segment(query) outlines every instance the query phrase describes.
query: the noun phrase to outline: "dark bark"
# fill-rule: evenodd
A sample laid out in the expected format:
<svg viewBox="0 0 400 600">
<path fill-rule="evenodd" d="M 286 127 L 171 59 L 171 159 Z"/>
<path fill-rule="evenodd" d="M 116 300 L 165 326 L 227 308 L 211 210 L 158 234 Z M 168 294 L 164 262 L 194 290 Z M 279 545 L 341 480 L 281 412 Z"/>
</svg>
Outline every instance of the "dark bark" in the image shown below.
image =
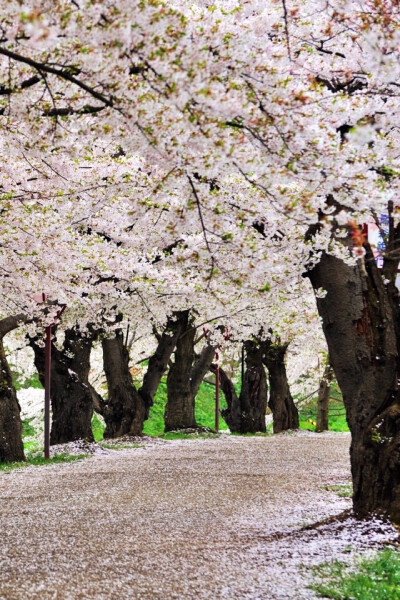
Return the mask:
<svg viewBox="0 0 400 600">
<path fill-rule="evenodd" d="M 288 344 L 272 344 L 270 341 L 264 342 L 265 352 L 263 357 L 264 363 L 268 369 L 269 385 L 269 399 L 268 403 L 273 415 L 273 433 L 279 433 L 291 429 L 297 429 L 299 426 L 299 419 L 298 412 L 290 392 L 285 363 L 285 357 Z"/>
<path fill-rule="evenodd" d="M 394 285 L 398 262 L 399 228 L 394 229 L 392 221 L 383 274 L 378 271 L 369 245 L 365 244 L 366 254 L 365 263 L 351 266 L 331 255 L 323 254 L 320 261 L 308 274 L 314 289 L 323 288 L 328 292 L 324 298 L 317 298 L 318 311 L 322 319 L 332 365 L 342 394 L 352 438 L 350 455 L 354 490 L 353 501 L 356 514 L 362 516 L 375 512 L 381 512 L 400 522 L 400 399 L 399 386 L 400 376 L 399 353 L 399 297 Z"/>
<path fill-rule="evenodd" d="M 20 414 L 20 408 L 12 381 L 12 377 L 4 349 L 2 336 L 0 336 L 0 463 L 4 462 L 21 461 L 25 460 L 22 439 L 22 428 Z"/>
<path fill-rule="evenodd" d="M 4 350 L 3 339 L 6 334 L 15 329 L 22 323 L 26 323 L 28 319 L 23 313 L 6 317 L 0 320 L 0 462 L 6 462 L 21 461 L 25 460 L 22 439 L 22 426 L 20 416 L 20 407 L 17 398 L 16 391 L 13 385 L 11 372 L 8 363 Z"/>
<path fill-rule="evenodd" d="M 195 417 L 195 397 L 200 384 L 210 367 L 215 351 L 212 345 L 206 344 L 198 357 L 194 353 L 196 329 L 193 325 L 189 311 L 183 311 L 176 315 L 180 325 L 180 334 L 177 339 L 174 362 L 170 367 L 167 379 L 167 401 L 164 416 L 165 432 L 178 429 L 197 428 Z"/>
<path fill-rule="evenodd" d="M 265 372 L 263 364 L 263 356 L 264 348 L 253 341 L 245 341 L 244 346 L 246 356 L 245 360 L 246 366 L 242 380 L 241 393 L 237 396 L 232 382 L 227 375 L 224 370 L 220 368 L 220 385 L 225 397 L 227 405 L 226 409 L 221 410 L 221 414 L 228 426 L 231 432 L 238 433 L 253 433 L 266 431 L 265 420 L 265 416 L 267 404 L 267 388 Z"/>
<path fill-rule="evenodd" d="M 320 381 L 317 402 L 317 406 L 316 423 L 315 432 L 322 432 L 328 430 L 329 402 L 331 380 L 332 374 L 331 369 L 329 361 L 326 366 L 322 377 Z"/>
<path fill-rule="evenodd" d="M 149 410 L 153 403 L 154 396 L 156 392 L 161 379 L 167 368 L 172 354 L 176 346 L 178 338 L 182 333 L 183 322 L 179 317 L 179 313 L 174 313 L 168 320 L 166 326 L 162 334 L 158 338 L 158 345 L 154 354 L 149 358 L 147 371 L 144 376 L 142 385 L 138 391 L 142 399 L 143 415 L 138 418 L 142 418 L 142 422 L 149 417 Z"/>
<path fill-rule="evenodd" d="M 10 316 L 4 318 L 0 320 L 0 335 L 2 339 L 8 333 L 17 328 L 23 323 L 26 323 L 30 320 L 22 313 Z"/>
<path fill-rule="evenodd" d="M 192 393 L 195 397 L 198 391 L 199 387 L 210 367 L 215 355 L 216 347 L 210 344 L 206 344 L 203 348 L 200 354 L 196 356 L 195 361 L 192 368 L 191 375 L 191 385 Z"/>
<path fill-rule="evenodd" d="M 153 403 L 153 399 L 160 381 L 167 367 L 178 337 L 181 332 L 181 322 L 173 315 L 168 319 L 165 329 L 162 334 L 158 336 L 158 344 L 155 353 L 149 358 L 147 370 L 144 376 L 142 385 L 138 391 L 134 385 L 129 368 L 129 353 L 124 344 L 122 332 L 117 330 L 115 337 L 103 340 L 103 357 L 108 389 L 108 398 L 106 402 L 100 400 L 98 404 L 99 411 L 105 419 L 106 425 L 104 437 L 109 438 L 119 437 L 123 435 L 138 435 L 142 433 L 144 421 L 148 418 L 149 410 Z"/>
<path fill-rule="evenodd" d="M 93 412 L 93 400 L 92 389 L 88 380 L 90 365 L 90 355 L 93 337 L 82 335 L 78 328 L 65 330 L 65 339 L 61 351 L 52 343 L 51 394 L 52 420 L 50 439 L 51 445 L 82 439 L 93 441 L 93 436 L 91 428 L 91 420 Z M 38 345 L 37 340 L 30 339 L 30 343 L 35 353 L 35 365 L 38 371 L 40 381 L 44 386 L 44 347 Z"/>
<path fill-rule="evenodd" d="M 196 424 L 194 410 L 194 397 L 192 394 L 190 377 L 195 356 L 194 349 L 194 344 L 196 329 L 191 323 L 189 311 L 182 311 L 178 318 L 182 324 L 182 332 L 177 341 L 174 358 L 174 361 L 170 367 L 167 378 L 167 400 L 164 415 L 164 426 L 166 432 L 177 429 L 194 428 Z"/>
<path fill-rule="evenodd" d="M 219 382 L 220 388 L 224 395 L 227 406 L 227 408 L 220 410 L 221 415 L 227 424 L 231 432 L 236 433 L 241 433 L 246 431 L 242 431 L 242 414 L 240 402 L 233 383 L 231 379 L 222 367 L 219 367 Z M 210 369 L 214 374 L 216 371 L 216 365 L 212 364 Z"/>
<path fill-rule="evenodd" d="M 118 330 L 114 337 L 103 339 L 102 343 L 103 351 L 103 363 L 107 382 L 108 394 L 107 401 L 103 402 L 102 412 L 106 425 L 104 433 L 104 438 L 113 438 L 120 437 L 124 435 L 139 435 L 142 431 L 141 425 L 137 430 L 134 425 L 134 419 L 137 411 L 141 409 L 140 405 L 142 400 L 133 383 L 129 367 L 129 356 L 128 351 L 124 344 L 122 331 Z"/>
</svg>

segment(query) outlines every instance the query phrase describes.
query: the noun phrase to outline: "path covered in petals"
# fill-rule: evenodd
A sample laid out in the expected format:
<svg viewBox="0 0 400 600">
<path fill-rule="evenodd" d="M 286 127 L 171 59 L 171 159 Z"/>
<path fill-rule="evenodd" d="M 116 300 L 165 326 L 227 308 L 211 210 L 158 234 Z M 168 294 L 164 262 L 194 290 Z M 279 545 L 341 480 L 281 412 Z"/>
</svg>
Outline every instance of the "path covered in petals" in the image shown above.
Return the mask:
<svg viewBox="0 0 400 600">
<path fill-rule="evenodd" d="M 222 436 L 217 439 L 167 441 L 130 450 L 110 450 L 79 462 L 27 468 L 0 475 L 1 527 L 0 563 L 0 600 L 120 600 L 215 599 L 309 599 L 315 597 L 307 587 L 312 575 L 305 565 L 321 562 L 348 551 L 350 547 L 354 551 L 389 538 L 393 533 L 390 527 L 374 523 L 369 530 L 349 518 L 343 523 L 323 523 L 315 529 L 306 527 L 350 508 L 350 499 L 340 498 L 326 486 L 349 482 L 348 434 L 299 434 L 265 437 Z"/>
</svg>

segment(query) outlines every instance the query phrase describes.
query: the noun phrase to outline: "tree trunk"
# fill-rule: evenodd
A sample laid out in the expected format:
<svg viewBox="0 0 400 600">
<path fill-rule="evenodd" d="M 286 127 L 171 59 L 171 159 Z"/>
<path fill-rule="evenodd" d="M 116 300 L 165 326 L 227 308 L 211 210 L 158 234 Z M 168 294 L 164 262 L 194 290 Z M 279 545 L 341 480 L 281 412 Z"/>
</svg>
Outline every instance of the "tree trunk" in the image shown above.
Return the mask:
<svg viewBox="0 0 400 600">
<path fill-rule="evenodd" d="M 227 406 L 227 408 L 220 410 L 221 415 L 227 424 L 231 432 L 239 432 L 241 428 L 241 416 L 240 403 L 233 383 L 228 373 L 221 367 L 219 367 L 219 382 L 220 388 L 224 395 Z M 215 375 L 216 371 L 216 365 L 212 364 L 210 369 Z"/>
<path fill-rule="evenodd" d="M 91 428 L 91 420 L 93 412 L 92 391 L 88 379 L 90 367 L 90 355 L 93 339 L 89 336 L 83 336 L 78 328 L 65 330 L 65 338 L 62 350 L 57 349 L 52 343 L 51 394 L 52 420 L 50 439 L 52 445 L 83 439 L 93 442 L 93 436 Z M 35 354 L 35 364 L 38 371 L 40 381 L 44 386 L 44 347 L 38 345 L 36 340 L 31 340 L 30 342 Z"/>
<path fill-rule="evenodd" d="M 143 420 L 140 425 L 137 429 L 134 419 L 137 412 L 142 410 L 141 405 L 143 401 L 133 383 L 129 367 L 129 356 L 128 351 L 124 344 L 123 335 L 119 329 L 113 338 L 107 338 L 102 340 L 104 369 L 106 377 L 108 390 L 108 396 L 107 401 L 103 403 L 102 412 L 106 425 L 104 433 L 104 438 L 113 438 L 120 437 L 124 435 L 141 435 Z"/>
<path fill-rule="evenodd" d="M 182 328 L 182 323 L 175 313 L 168 319 L 165 330 L 158 338 L 158 345 L 154 354 L 149 358 L 147 371 L 144 376 L 143 383 L 139 390 L 134 386 L 129 368 L 129 356 L 128 351 L 124 344 L 122 332 L 118 330 L 114 338 L 104 339 L 102 343 L 103 349 L 103 358 L 108 388 L 108 402 L 100 401 L 98 408 L 105 420 L 107 426 L 103 436 L 110 439 L 124 435 L 141 435 L 144 421 L 148 418 L 149 410 L 153 403 L 153 399 L 162 376 L 166 369 Z"/>
<path fill-rule="evenodd" d="M 242 413 L 239 398 L 236 393 L 236 391 L 233 383 L 229 376 L 223 368 L 219 366 L 219 381 L 220 387 L 224 395 L 227 406 L 227 408 L 220 410 L 221 415 L 227 424 L 230 431 L 234 433 L 243 433 L 242 420 Z M 216 371 L 216 365 L 212 365 L 211 370 L 214 374 Z"/>
<path fill-rule="evenodd" d="M 388 255 L 395 264 L 385 263 L 382 274 L 378 271 L 369 245 L 365 244 L 366 251 L 365 264 L 349 265 L 331 255 L 323 254 L 319 262 L 308 274 L 314 289 L 322 288 L 328 292 L 324 298 L 317 297 L 318 310 L 321 317 L 333 368 L 342 392 L 348 423 L 352 436 L 350 455 L 354 490 L 353 501 L 356 514 L 362 516 L 375 512 L 382 512 L 400 523 L 400 395 L 399 391 L 400 371 L 398 346 L 399 318 L 399 304 L 398 293 L 394 285 L 398 261 L 389 245 Z"/>
<path fill-rule="evenodd" d="M 268 404 L 273 414 L 273 433 L 279 433 L 291 429 L 298 429 L 299 425 L 299 419 L 298 412 L 290 392 L 285 363 L 285 355 L 287 350 L 288 344 L 273 344 L 267 341 L 265 344 L 264 364 L 268 367 L 269 383 L 269 400 Z"/>
<path fill-rule="evenodd" d="M 193 325 L 189 311 L 182 311 L 175 314 L 179 328 L 179 334 L 176 339 L 175 361 L 170 367 L 167 379 L 167 401 L 164 416 L 165 432 L 180 429 L 197 428 L 195 417 L 195 398 L 199 387 L 204 377 L 210 368 L 216 349 L 210 344 L 205 344 L 200 354 L 196 356 L 194 348 L 195 342 L 196 329 Z"/>
<path fill-rule="evenodd" d="M 150 408 L 153 404 L 154 397 L 161 379 L 167 368 L 172 354 L 176 346 L 178 339 L 182 332 L 183 323 L 178 312 L 174 312 L 172 316 L 168 318 L 166 326 L 161 336 L 158 336 L 158 345 L 154 354 L 149 358 L 147 371 L 144 376 L 142 385 L 138 391 L 142 400 L 140 407 L 135 416 L 135 421 L 137 424 L 137 428 L 143 428 L 143 422 L 148 418 Z"/>
<path fill-rule="evenodd" d="M 0 339 L 0 463 L 4 462 L 25 461 L 22 439 L 22 428 L 20 414 L 20 408 L 12 381 L 12 377 L 4 349 L 2 336 Z"/>
<path fill-rule="evenodd" d="M 192 366 L 195 358 L 194 347 L 194 343 L 196 330 L 191 321 L 189 311 L 182 311 L 178 318 L 182 324 L 182 332 L 177 342 L 174 361 L 169 370 L 167 378 L 167 401 L 164 414 L 164 422 L 165 432 L 178 429 L 196 428 L 194 398 L 191 386 L 191 380 Z"/>
<path fill-rule="evenodd" d="M 11 373 L 5 353 L 3 342 L 5 335 L 29 320 L 24 314 L 20 314 L 8 316 L 0 320 L 0 462 L 6 462 L 21 461 L 25 460 L 22 439 L 22 426 L 20 416 L 20 407 L 17 398 L 15 389 L 13 385 Z"/>
<path fill-rule="evenodd" d="M 322 432 L 328 430 L 329 402 L 330 391 L 331 373 L 331 368 L 329 362 L 328 362 L 325 368 L 324 373 L 320 382 L 317 403 L 316 425 L 315 432 Z"/>
<path fill-rule="evenodd" d="M 227 375 L 224 370 L 220 368 L 220 385 L 228 407 L 220 412 L 226 422 L 231 432 L 238 433 L 247 433 L 266 432 L 265 420 L 265 416 L 267 404 L 267 389 L 265 372 L 262 360 L 263 354 L 263 348 L 252 341 L 246 341 L 244 345 L 246 354 L 246 368 L 243 376 L 241 390 L 239 397 L 237 395 L 232 382 Z"/>
</svg>

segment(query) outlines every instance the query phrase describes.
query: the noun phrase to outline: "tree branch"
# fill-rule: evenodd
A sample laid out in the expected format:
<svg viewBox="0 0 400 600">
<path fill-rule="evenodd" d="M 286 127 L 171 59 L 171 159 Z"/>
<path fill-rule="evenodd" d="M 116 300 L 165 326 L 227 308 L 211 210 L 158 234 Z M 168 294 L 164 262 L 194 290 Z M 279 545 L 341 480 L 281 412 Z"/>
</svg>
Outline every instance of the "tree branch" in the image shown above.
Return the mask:
<svg viewBox="0 0 400 600">
<path fill-rule="evenodd" d="M 73 84 L 82 89 L 95 98 L 101 101 L 107 106 L 112 107 L 114 100 L 112 96 L 108 97 L 95 90 L 94 88 L 86 84 L 75 77 L 68 68 L 60 68 L 54 67 L 48 64 L 39 62 L 31 58 L 19 54 L 0 46 L 0 54 L 1 54 L 17 62 L 23 63 L 28 65 L 40 72 L 44 72 L 55 75 Z"/>
<path fill-rule="evenodd" d="M 6 317 L 0 320 L 0 338 L 4 337 L 8 333 L 13 330 L 17 328 L 22 324 L 28 322 L 28 318 L 25 314 L 21 313 L 13 316 Z"/>
</svg>

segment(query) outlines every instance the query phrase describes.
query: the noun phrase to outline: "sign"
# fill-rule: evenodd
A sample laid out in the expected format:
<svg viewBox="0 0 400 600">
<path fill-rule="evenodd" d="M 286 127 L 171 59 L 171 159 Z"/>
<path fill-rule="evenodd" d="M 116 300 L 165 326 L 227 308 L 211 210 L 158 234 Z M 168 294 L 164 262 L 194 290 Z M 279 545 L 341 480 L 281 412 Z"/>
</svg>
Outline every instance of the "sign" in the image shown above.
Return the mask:
<svg viewBox="0 0 400 600">
<path fill-rule="evenodd" d="M 383 266 L 385 247 L 385 239 L 389 232 L 389 218 L 387 214 L 381 214 L 379 217 L 379 226 L 374 222 L 368 223 L 367 227 L 368 233 L 368 242 L 370 243 L 375 259 L 377 265 L 380 270 Z M 396 286 L 400 291 L 400 273 L 398 273 L 396 281 Z"/>
</svg>

